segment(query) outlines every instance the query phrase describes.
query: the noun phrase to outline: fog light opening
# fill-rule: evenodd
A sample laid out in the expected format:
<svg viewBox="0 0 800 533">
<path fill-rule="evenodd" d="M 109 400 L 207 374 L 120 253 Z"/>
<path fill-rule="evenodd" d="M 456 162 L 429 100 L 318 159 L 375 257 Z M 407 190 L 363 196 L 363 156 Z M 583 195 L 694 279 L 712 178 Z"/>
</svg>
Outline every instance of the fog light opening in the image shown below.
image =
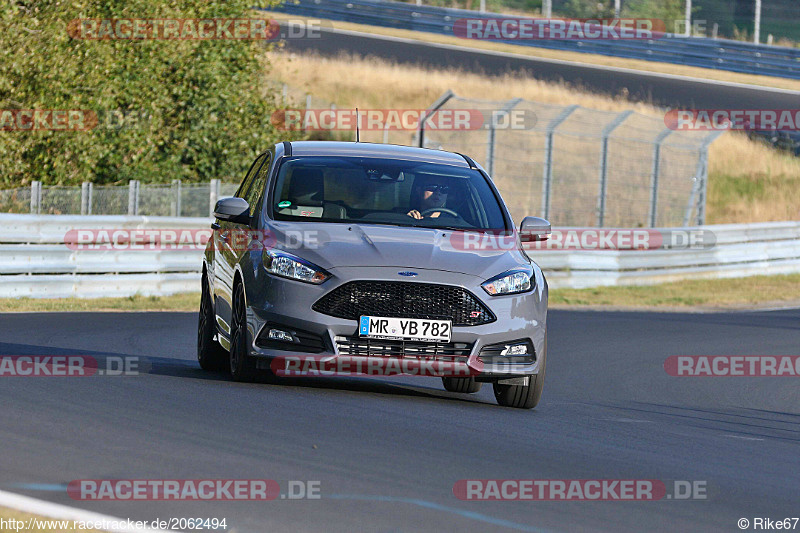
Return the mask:
<svg viewBox="0 0 800 533">
<path fill-rule="evenodd" d="M 294 342 L 293 336 L 288 332 L 283 330 L 277 329 L 270 329 L 268 333 L 268 339 L 286 342 Z"/>
<path fill-rule="evenodd" d="M 515 345 L 506 345 L 500 353 L 500 355 L 505 356 L 524 355 L 528 355 L 528 348 L 526 344 L 517 344 Z"/>
</svg>

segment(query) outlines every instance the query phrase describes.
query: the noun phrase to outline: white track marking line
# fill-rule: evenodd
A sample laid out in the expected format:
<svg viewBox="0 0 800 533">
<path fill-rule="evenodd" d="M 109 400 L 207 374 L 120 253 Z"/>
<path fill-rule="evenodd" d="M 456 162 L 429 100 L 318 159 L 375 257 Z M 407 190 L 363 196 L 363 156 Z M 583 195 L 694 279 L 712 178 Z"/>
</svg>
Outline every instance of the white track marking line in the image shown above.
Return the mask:
<svg viewBox="0 0 800 533">
<path fill-rule="evenodd" d="M 88 522 L 114 522 L 125 523 L 127 520 L 50 502 L 0 490 L 0 507 L 4 507 L 57 520 L 66 520 Z M 127 527 L 119 529 L 108 529 L 104 530 L 113 533 L 133 532 L 146 533 L 169 533 L 164 530 L 145 528 L 131 528 Z"/>
</svg>

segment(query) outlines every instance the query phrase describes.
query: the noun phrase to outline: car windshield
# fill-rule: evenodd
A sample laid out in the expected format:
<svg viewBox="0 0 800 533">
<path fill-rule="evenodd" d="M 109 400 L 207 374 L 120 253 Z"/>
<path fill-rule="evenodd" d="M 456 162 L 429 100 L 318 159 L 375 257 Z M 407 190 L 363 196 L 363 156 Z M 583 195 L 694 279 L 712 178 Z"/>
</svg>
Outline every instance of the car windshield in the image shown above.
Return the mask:
<svg viewBox="0 0 800 533">
<path fill-rule="evenodd" d="M 346 222 L 473 230 L 506 230 L 506 222 L 497 198 L 482 174 L 478 170 L 433 163 L 388 159 L 349 157 L 303 157 L 288 160 L 281 166 L 272 197 L 275 220 L 296 220 L 324 222 Z"/>
</svg>

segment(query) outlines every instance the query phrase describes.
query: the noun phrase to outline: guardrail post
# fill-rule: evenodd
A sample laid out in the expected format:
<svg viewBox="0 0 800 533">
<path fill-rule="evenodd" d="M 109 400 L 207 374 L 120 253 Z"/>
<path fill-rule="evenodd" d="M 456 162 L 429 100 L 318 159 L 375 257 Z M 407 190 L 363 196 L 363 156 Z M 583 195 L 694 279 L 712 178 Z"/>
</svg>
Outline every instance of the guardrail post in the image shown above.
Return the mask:
<svg viewBox="0 0 800 533">
<path fill-rule="evenodd" d="M 139 207 L 139 180 L 130 180 L 129 183 L 128 211 L 128 215 L 138 215 Z"/>
<path fill-rule="evenodd" d="M 520 98 L 516 98 L 511 100 L 496 113 L 492 110 L 491 114 L 491 118 L 487 132 L 488 137 L 487 142 L 487 154 L 486 159 L 487 171 L 490 176 L 492 176 L 494 172 L 495 136 L 496 138 L 495 132 L 498 118 L 501 116 L 508 116 L 511 110 L 523 100 Z"/>
<path fill-rule="evenodd" d="M 657 223 L 658 184 L 660 171 L 660 154 L 662 142 L 674 131 L 668 128 L 659 133 L 654 142 L 651 177 L 651 193 L 649 219 L 650 221 L 650 227 L 656 227 Z"/>
<path fill-rule="evenodd" d="M 604 127 L 601 134 L 602 138 L 600 162 L 600 171 L 598 201 L 598 227 L 603 227 L 606 207 L 607 185 L 607 167 L 608 145 L 610 134 L 628 118 L 633 112 L 631 109 L 618 115 L 614 120 Z"/>
<path fill-rule="evenodd" d="M 426 111 L 419 124 L 419 128 L 417 134 L 417 142 L 419 147 L 424 147 L 424 138 L 425 124 L 428 118 L 433 114 L 455 95 L 451 90 L 448 90 L 433 103 Z"/>
<path fill-rule="evenodd" d="M 761 13 L 762 7 L 762 0 L 755 0 L 754 30 L 754 43 L 759 44 L 760 42 Z"/>
<path fill-rule="evenodd" d="M 41 196 L 42 198 L 41 181 L 31 181 L 31 191 L 30 210 L 31 214 L 40 214 L 41 210 Z"/>
<path fill-rule="evenodd" d="M 171 216 L 177 217 L 181 217 L 181 180 L 176 179 L 172 181 L 172 187 L 174 196 L 174 200 L 171 204 Z"/>
<path fill-rule="evenodd" d="M 211 179 L 209 189 L 209 216 L 213 216 L 215 207 L 219 197 L 220 187 L 220 179 Z"/>
<path fill-rule="evenodd" d="M 571 114 L 581 106 L 575 105 L 567 107 L 557 116 L 549 122 L 546 129 L 545 148 L 545 152 L 543 168 L 542 201 L 541 209 L 542 215 L 545 219 L 549 219 L 550 203 L 550 198 L 552 187 L 552 168 L 553 140 L 555 129 L 571 115 Z"/>
</svg>

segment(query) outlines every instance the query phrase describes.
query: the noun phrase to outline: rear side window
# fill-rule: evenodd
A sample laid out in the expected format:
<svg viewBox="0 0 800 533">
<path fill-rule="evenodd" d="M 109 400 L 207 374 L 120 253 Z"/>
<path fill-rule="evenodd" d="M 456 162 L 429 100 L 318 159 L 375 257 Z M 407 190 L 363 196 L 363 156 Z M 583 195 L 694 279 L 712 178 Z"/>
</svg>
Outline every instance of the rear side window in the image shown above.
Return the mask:
<svg viewBox="0 0 800 533">
<path fill-rule="evenodd" d="M 266 153 L 259 170 L 255 174 L 255 176 L 245 198 L 249 204 L 250 210 L 249 212 L 251 217 L 255 215 L 259 204 L 263 195 L 269 171 L 271 158 L 271 153 Z"/>
<path fill-rule="evenodd" d="M 261 154 L 254 162 L 235 195 L 235 197 L 247 199 L 247 197 L 253 181 L 257 173 L 267 154 Z"/>
</svg>

